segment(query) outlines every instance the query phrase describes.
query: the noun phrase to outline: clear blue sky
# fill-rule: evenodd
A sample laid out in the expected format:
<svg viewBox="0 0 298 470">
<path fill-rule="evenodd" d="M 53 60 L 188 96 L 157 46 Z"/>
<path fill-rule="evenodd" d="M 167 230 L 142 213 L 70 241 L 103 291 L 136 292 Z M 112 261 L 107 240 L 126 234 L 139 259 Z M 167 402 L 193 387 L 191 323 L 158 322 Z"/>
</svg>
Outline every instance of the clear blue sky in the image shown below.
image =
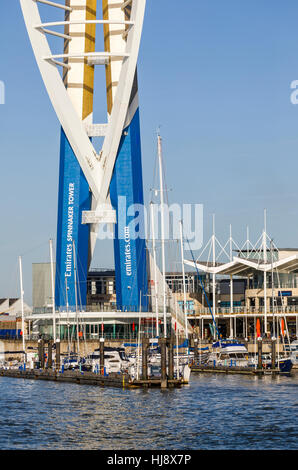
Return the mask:
<svg viewBox="0 0 298 470">
<path fill-rule="evenodd" d="M 156 129 L 160 124 L 164 143 L 164 155 L 171 202 L 204 204 L 204 239 L 210 236 L 212 213 L 216 213 L 217 238 L 227 239 L 230 222 L 239 244 L 245 240 L 246 224 L 250 226 L 251 238 L 256 239 L 262 229 L 263 209 L 268 209 L 268 230 L 279 246 L 298 247 L 298 107 L 290 103 L 290 83 L 298 77 L 298 5 L 296 0 L 183 0 L 148 0 L 138 69 L 141 116 L 145 197 L 147 201 L 152 182 L 156 145 Z M 0 202 L 1 218 L 0 245 L 0 297 L 18 295 L 17 257 L 24 253 L 25 298 L 31 302 L 31 262 L 49 261 L 48 239 L 56 235 L 59 140 L 59 125 L 41 80 L 23 22 L 18 0 L 2 0 L 0 6 L 0 78 L 6 85 L 6 105 L 0 105 L 0 144 L 1 166 Z M 98 247 L 97 265 L 112 266 L 112 260 Z"/>
</svg>

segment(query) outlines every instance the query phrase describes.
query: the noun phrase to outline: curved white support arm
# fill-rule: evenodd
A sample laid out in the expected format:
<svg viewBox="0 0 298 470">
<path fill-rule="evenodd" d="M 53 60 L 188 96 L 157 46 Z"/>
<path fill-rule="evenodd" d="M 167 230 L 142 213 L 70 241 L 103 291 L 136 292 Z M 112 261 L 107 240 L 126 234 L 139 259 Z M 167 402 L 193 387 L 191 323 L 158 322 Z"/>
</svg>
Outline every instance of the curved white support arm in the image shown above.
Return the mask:
<svg viewBox="0 0 298 470">
<path fill-rule="evenodd" d="M 65 5 L 60 4 L 55 2 L 49 1 L 51 0 L 32 0 L 38 3 L 40 3 L 51 6 L 67 11 L 72 11 L 72 8 Z"/>
<path fill-rule="evenodd" d="M 41 20 L 37 4 L 32 0 L 20 0 L 20 2 L 28 33 L 38 66 L 51 101 L 60 122 L 83 171 L 93 194 L 96 200 L 99 196 L 100 189 L 99 184 L 103 177 L 102 166 L 99 161 L 98 156 L 86 132 L 84 125 L 75 110 L 72 104 L 59 72 L 57 68 L 43 58 L 51 56 L 51 51 L 46 37 L 36 28 L 36 24 L 41 24 Z"/>
<path fill-rule="evenodd" d="M 146 0 L 131 0 L 131 13 L 129 21 L 107 20 L 78 20 L 77 23 L 123 24 L 129 26 L 127 32 L 126 49 L 124 53 L 111 51 L 100 54 L 106 57 L 112 57 L 119 54 L 123 59 L 119 80 L 111 114 L 105 135 L 102 150 L 98 156 L 89 138 L 84 125 L 76 112 L 68 94 L 56 65 L 63 65 L 57 58 L 67 58 L 73 55 L 65 54 L 52 55 L 47 39 L 41 28 L 47 26 L 64 25 L 68 22 L 42 23 L 37 4 L 34 0 L 20 0 L 20 2 L 28 33 L 39 69 L 51 101 L 59 120 L 70 143 L 87 180 L 97 205 L 106 202 L 115 162 L 122 134 L 129 112 L 129 106 L 135 73 L 142 31 L 145 10 Z M 99 53 L 86 53 L 82 50 L 80 57 L 95 57 Z M 66 67 L 70 66 L 65 62 Z"/>
</svg>

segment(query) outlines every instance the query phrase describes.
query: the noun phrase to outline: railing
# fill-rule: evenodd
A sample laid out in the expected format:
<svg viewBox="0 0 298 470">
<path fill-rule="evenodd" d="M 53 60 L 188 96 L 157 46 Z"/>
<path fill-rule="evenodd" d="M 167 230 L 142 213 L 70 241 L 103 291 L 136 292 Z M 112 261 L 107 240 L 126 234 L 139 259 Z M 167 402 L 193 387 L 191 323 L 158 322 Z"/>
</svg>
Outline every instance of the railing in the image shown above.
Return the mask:
<svg viewBox="0 0 298 470">
<path fill-rule="evenodd" d="M 244 307 L 233 307 L 233 311 L 229 308 L 216 308 L 213 313 L 220 315 L 247 314 L 265 314 L 265 307 L 248 307 L 250 308 Z M 278 306 L 274 308 L 274 314 L 280 314 L 278 315 L 286 314 L 290 314 L 292 313 L 296 315 L 298 314 L 298 306 L 292 306 L 284 307 Z M 195 312 L 187 314 L 191 316 L 202 315 L 210 315 L 210 312 L 208 308 L 201 308 Z M 267 309 L 267 315 L 272 315 L 272 307 Z"/>
<path fill-rule="evenodd" d="M 103 334 L 104 340 L 109 340 L 120 341 L 129 343 L 130 342 L 137 342 L 139 338 L 137 331 L 130 334 L 121 332 L 119 333 L 108 332 Z M 45 340 L 52 340 L 53 336 L 50 334 L 44 334 L 40 333 L 36 334 L 25 335 L 25 341 L 36 341 L 41 338 Z M 96 334 L 86 333 L 86 335 L 79 338 L 80 343 L 84 342 L 85 340 L 89 341 L 93 340 L 94 341 L 99 341 L 101 334 Z M 63 334 L 58 335 L 59 339 L 62 340 L 73 342 L 77 340 L 76 334 L 70 334 L 68 339 L 68 332 L 64 331 Z M 145 332 L 145 337 L 152 338 L 152 332 Z M 142 333 L 141 338 L 144 337 Z M 13 338 L 15 339 L 21 339 L 20 338 Z M 7 339 L 12 339 L 11 337 Z M 155 334 L 153 337 L 156 337 Z"/>
<path fill-rule="evenodd" d="M 122 333 L 105 333 L 104 336 L 105 341 L 112 341 L 126 343 L 137 343 L 139 338 L 137 333 L 129 335 Z M 29 335 L 25 335 L 25 339 L 27 346 L 29 341 L 36 342 L 41 338 L 46 341 L 53 340 L 53 336 L 50 334 L 31 334 Z M 234 340 L 250 344 L 254 343 L 256 341 L 256 337 L 255 333 L 250 333 L 246 339 L 243 334 L 237 334 L 237 336 L 232 338 Z M 211 334 L 207 337 L 201 338 L 198 341 L 198 347 L 200 348 L 211 344 L 214 340 Z M 100 336 L 94 336 L 90 334 L 86 334 L 86 337 L 81 337 L 79 340 L 81 345 L 86 341 L 91 342 L 89 341 L 99 342 Z M 271 338 L 264 335 L 262 335 L 263 344 L 271 344 Z M 17 340 L 21 343 L 21 337 L 12 337 L 6 338 L 0 338 L 2 340 Z M 68 341 L 67 333 L 63 335 L 60 335 L 59 339 L 62 341 Z M 292 333 L 290 336 L 290 342 L 291 342 L 297 339 L 296 334 Z M 77 341 L 76 335 L 72 335 L 74 336 L 69 338 L 70 343 L 73 343 Z M 184 338 L 179 336 L 178 340 L 180 345 L 184 340 Z M 152 334 L 145 334 L 145 337 L 152 338 Z M 284 340 L 286 344 L 288 341 L 286 336 Z M 282 342 L 281 336 L 279 335 L 280 342 Z M 141 342 L 143 337 L 141 336 Z"/>
<path fill-rule="evenodd" d="M 136 313 L 136 317 L 138 313 L 148 313 L 148 317 L 154 317 L 156 313 L 154 310 L 154 312 L 137 308 L 136 306 L 129 306 L 124 309 L 119 309 L 116 305 L 112 304 L 107 304 L 109 305 L 103 304 L 105 305 L 95 305 L 81 306 L 76 310 L 75 306 L 68 306 L 68 313 L 73 313 L 77 312 L 79 314 L 102 312 L 111 312 L 132 313 Z M 52 314 L 52 307 L 46 307 L 42 308 L 35 308 L 32 315 L 36 314 L 40 315 L 45 314 Z M 67 308 L 64 306 L 56 310 L 56 313 L 67 313 Z M 171 313 L 171 309 L 168 305 L 166 308 L 166 313 Z M 160 307 L 158 313 L 162 314 L 164 309 Z"/>
<path fill-rule="evenodd" d="M 3 335 L 0 335 L 0 340 L 20 340 L 22 338 L 20 334 L 19 335 L 15 334 L 7 334 Z"/>
</svg>

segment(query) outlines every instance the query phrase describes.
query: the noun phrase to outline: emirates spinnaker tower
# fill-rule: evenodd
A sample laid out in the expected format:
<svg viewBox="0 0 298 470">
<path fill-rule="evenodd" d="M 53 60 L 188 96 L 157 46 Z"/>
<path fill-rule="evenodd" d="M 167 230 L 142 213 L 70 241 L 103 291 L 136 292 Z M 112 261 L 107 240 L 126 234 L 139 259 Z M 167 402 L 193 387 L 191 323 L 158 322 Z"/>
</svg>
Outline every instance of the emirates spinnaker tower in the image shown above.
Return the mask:
<svg viewBox="0 0 298 470">
<path fill-rule="evenodd" d="M 126 210 L 133 205 L 143 205 L 143 191 L 137 75 L 136 68 L 142 30 L 146 0 L 70 0 L 62 1 L 32 0 L 20 0 L 27 30 L 41 75 L 53 106 L 61 125 L 61 132 L 56 263 L 55 300 L 57 308 L 74 310 L 76 305 L 86 306 L 87 275 L 92 259 L 100 224 L 115 223 L 114 252 L 116 279 L 117 309 L 136 311 L 141 308 L 146 312 L 148 300 L 148 280 L 145 238 L 136 236 L 140 226 L 144 224 L 142 211 L 137 215 Z M 103 123 L 94 123 L 93 117 L 94 97 L 96 86 L 95 67 L 105 67 L 107 102 L 100 105 L 107 107 L 107 120 Z M 102 143 L 100 150 L 95 150 L 94 140 L 99 137 Z M 102 50 L 97 52 L 97 46 L 103 44 Z"/>
</svg>

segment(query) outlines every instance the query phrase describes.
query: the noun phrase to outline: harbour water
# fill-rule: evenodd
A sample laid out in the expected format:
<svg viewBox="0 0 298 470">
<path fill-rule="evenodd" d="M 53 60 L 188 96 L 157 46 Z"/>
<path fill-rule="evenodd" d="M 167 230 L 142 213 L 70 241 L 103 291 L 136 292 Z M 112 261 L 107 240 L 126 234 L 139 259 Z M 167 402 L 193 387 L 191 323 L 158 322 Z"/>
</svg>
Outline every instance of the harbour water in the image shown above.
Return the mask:
<svg viewBox="0 0 298 470">
<path fill-rule="evenodd" d="M 153 390 L 128 390 L 71 384 L 7 378 L 0 377 L 0 429 L 0 449 L 89 449 L 109 450 L 170 449 L 191 450 L 252 449 L 256 450 L 283 449 L 298 450 L 298 374 L 288 377 L 259 377 L 213 374 L 193 374 L 189 385 L 179 389 Z"/>
</svg>

